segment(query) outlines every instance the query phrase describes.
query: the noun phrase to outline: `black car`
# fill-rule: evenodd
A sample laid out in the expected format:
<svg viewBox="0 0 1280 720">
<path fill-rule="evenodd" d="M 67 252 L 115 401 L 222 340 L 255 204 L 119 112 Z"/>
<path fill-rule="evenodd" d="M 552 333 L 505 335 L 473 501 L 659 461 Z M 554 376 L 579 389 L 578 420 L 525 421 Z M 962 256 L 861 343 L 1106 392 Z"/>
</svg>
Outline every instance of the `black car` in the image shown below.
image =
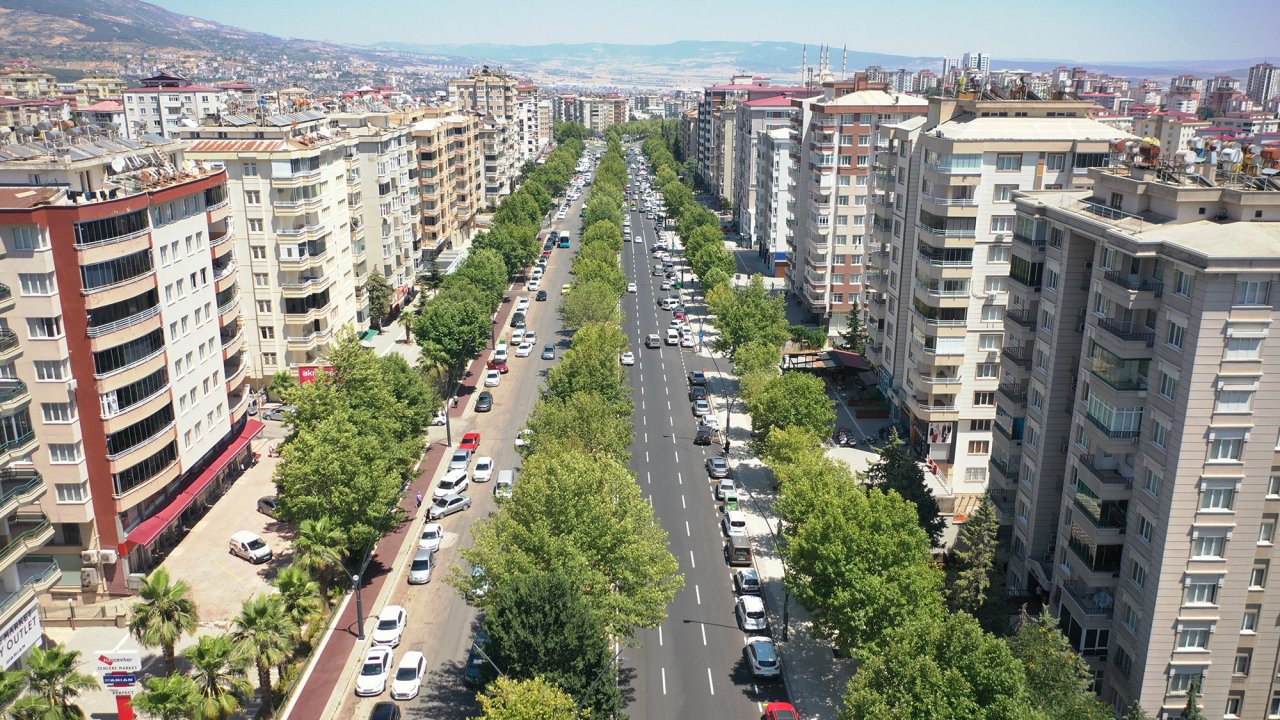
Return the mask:
<svg viewBox="0 0 1280 720">
<path fill-rule="evenodd" d="M 535 296 L 535 301 L 545 301 L 548 299 L 548 295 L 547 291 L 543 290 L 539 290 Z"/>
<path fill-rule="evenodd" d="M 493 404 L 493 397 L 491 393 L 487 391 L 484 391 L 479 394 L 475 404 L 475 412 L 488 412 L 492 410 Z"/>
<path fill-rule="evenodd" d="M 464 669 L 464 683 L 468 686 L 473 688 L 480 687 L 486 684 L 490 678 L 488 662 L 481 653 L 489 643 L 489 637 L 483 629 L 479 629 L 476 633 L 468 656 L 467 663 Z"/>
<path fill-rule="evenodd" d="M 525 313 L 521 312 L 514 312 L 510 321 L 510 327 L 514 328 L 518 327 L 522 327 L 525 320 Z"/>
<path fill-rule="evenodd" d="M 694 443 L 696 445 L 711 445 L 713 441 L 713 434 L 711 428 L 704 426 L 700 426 L 695 434 Z"/>
<path fill-rule="evenodd" d="M 700 399 L 704 400 L 708 399 L 708 393 L 705 386 L 693 386 L 689 390 L 688 395 L 689 401 L 695 401 Z"/>
<path fill-rule="evenodd" d="M 401 711 L 396 703 L 388 701 L 383 701 L 377 703 L 372 709 L 369 716 L 369 720 L 401 720 Z"/>
<path fill-rule="evenodd" d="M 704 372 L 700 370 L 690 371 L 688 375 L 688 382 L 690 386 L 706 386 L 707 382 L 707 378 Z"/>
</svg>

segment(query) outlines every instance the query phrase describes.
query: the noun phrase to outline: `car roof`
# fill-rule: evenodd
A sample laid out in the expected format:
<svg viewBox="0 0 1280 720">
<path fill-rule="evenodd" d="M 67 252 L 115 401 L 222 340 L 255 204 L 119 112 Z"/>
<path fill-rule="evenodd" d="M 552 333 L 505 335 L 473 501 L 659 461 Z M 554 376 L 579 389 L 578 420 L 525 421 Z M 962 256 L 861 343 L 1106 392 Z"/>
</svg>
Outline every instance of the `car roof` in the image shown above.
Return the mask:
<svg viewBox="0 0 1280 720">
<path fill-rule="evenodd" d="M 383 645 L 375 645 L 377 646 L 372 646 L 365 656 L 366 661 L 370 660 L 379 659 L 379 660 L 384 656 L 388 656 L 392 655 L 392 649 Z"/>
<path fill-rule="evenodd" d="M 420 549 L 415 552 L 413 559 L 414 562 L 431 559 L 433 555 L 433 551 L 426 549 Z"/>
<path fill-rule="evenodd" d="M 763 609 L 763 602 L 760 597 L 752 595 L 743 595 L 739 597 L 738 602 L 748 609 Z"/>
<path fill-rule="evenodd" d="M 777 656 L 775 647 L 771 639 L 762 636 L 748 638 L 747 644 L 753 648 L 757 657 L 762 660 L 776 660 Z"/>
<path fill-rule="evenodd" d="M 394 605 L 388 605 L 383 608 L 379 615 L 379 618 L 393 617 L 397 617 L 404 612 L 404 608 L 402 606 Z"/>
<path fill-rule="evenodd" d="M 418 661 L 424 657 L 422 652 L 414 650 L 405 653 L 400 660 L 399 667 L 403 667 L 412 665 L 416 665 Z"/>
<path fill-rule="evenodd" d="M 438 497 L 436 501 L 452 502 L 456 498 L 461 498 L 465 496 L 459 493 L 450 493 L 443 496 Z"/>
<path fill-rule="evenodd" d="M 736 571 L 740 576 L 747 577 L 753 577 L 758 579 L 759 577 L 757 570 L 753 568 L 743 568 Z"/>
<path fill-rule="evenodd" d="M 430 522 L 432 523 L 426 523 L 423 527 L 423 534 L 430 530 L 434 530 L 443 533 L 443 527 L 441 523 Z"/>
</svg>

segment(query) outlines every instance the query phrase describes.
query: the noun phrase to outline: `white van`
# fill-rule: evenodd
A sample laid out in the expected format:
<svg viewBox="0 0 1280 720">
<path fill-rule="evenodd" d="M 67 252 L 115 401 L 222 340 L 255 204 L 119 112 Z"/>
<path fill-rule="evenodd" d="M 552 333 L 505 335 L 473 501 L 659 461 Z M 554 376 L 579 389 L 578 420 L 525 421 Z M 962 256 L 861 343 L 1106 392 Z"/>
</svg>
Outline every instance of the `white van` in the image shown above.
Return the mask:
<svg viewBox="0 0 1280 720">
<path fill-rule="evenodd" d="M 229 549 L 230 553 L 256 564 L 271 560 L 273 556 L 271 548 L 256 534 L 248 531 L 238 531 L 231 536 L 229 543 Z"/>
<path fill-rule="evenodd" d="M 508 499 L 512 496 L 514 487 L 514 470 L 500 470 L 493 491 L 496 500 L 502 500 Z"/>
<path fill-rule="evenodd" d="M 680 333 L 674 328 L 667 328 L 666 335 L 665 344 L 669 346 L 677 346 L 680 340 Z"/>
</svg>

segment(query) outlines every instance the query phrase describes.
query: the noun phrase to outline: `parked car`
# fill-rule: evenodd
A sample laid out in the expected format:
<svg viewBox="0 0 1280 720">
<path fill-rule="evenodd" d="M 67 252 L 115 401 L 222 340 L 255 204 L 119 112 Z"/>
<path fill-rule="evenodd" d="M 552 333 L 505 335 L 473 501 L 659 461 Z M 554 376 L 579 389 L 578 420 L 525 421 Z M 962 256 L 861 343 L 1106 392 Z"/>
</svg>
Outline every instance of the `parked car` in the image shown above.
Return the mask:
<svg viewBox="0 0 1280 720">
<path fill-rule="evenodd" d="M 501 374 L 505 374 L 509 372 L 509 367 L 504 359 L 500 360 L 493 358 L 486 362 L 486 368 L 488 372 Z"/>
<path fill-rule="evenodd" d="M 514 472 L 510 470 L 505 470 L 500 472 L 494 487 L 494 496 L 497 501 L 502 501 L 512 497 L 514 488 Z"/>
<path fill-rule="evenodd" d="M 259 564 L 271 560 L 273 556 L 272 550 L 262 538 L 250 531 L 238 531 L 232 535 L 229 541 L 229 552 L 254 564 Z"/>
<path fill-rule="evenodd" d="M 490 638 L 482 628 L 476 631 L 464 671 L 464 685 L 474 688 L 484 685 L 489 676 L 491 669 L 485 657 L 481 654 L 490 642 Z"/>
<path fill-rule="evenodd" d="M 385 691 L 387 681 L 393 662 L 393 652 L 390 648 L 382 646 L 374 646 L 369 649 L 361 665 L 360 672 L 356 679 L 355 694 L 362 697 L 368 697 L 380 695 Z"/>
<path fill-rule="evenodd" d="M 431 578 L 434 564 L 434 553 L 432 550 L 419 548 L 412 559 L 408 574 L 407 580 L 410 585 L 416 585 L 429 583 Z"/>
<path fill-rule="evenodd" d="M 705 372 L 701 370 L 693 370 L 688 375 L 688 382 L 690 386 L 707 386 L 707 378 Z"/>
<path fill-rule="evenodd" d="M 686 332 L 681 335 L 680 346 L 683 348 L 694 348 L 696 344 L 695 338 L 692 333 Z"/>
<path fill-rule="evenodd" d="M 282 405 L 269 409 L 262 413 L 263 420 L 282 421 L 287 419 L 290 414 L 296 410 L 296 407 L 292 405 Z"/>
<path fill-rule="evenodd" d="M 719 456 L 707 458 L 705 464 L 709 477 L 716 479 L 728 478 L 730 475 L 730 469 L 726 458 Z"/>
<path fill-rule="evenodd" d="M 555 345 L 545 345 L 542 351 L 541 355 L 541 359 L 546 360 L 554 360 L 556 356 L 555 353 Z"/>
<path fill-rule="evenodd" d="M 493 407 L 493 397 L 491 393 L 487 391 L 479 393 L 475 405 L 475 412 L 490 412 Z"/>
<path fill-rule="evenodd" d="M 472 454 L 471 450 L 458 449 L 452 454 L 448 468 L 450 471 L 465 470 L 469 465 Z"/>
<path fill-rule="evenodd" d="M 699 400 L 695 400 L 692 406 L 692 411 L 695 416 L 700 417 L 710 414 L 711 410 L 709 402 L 703 398 Z"/>
<path fill-rule="evenodd" d="M 534 347 L 533 343 L 529 341 L 525 341 L 520 343 L 516 350 L 516 357 L 525 358 L 530 356 Z"/>
<path fill-rule="evenodd" d="M 402 720 L 402 715 L 399 707 L 396 703 L 388 701 L 383 701 L 375 704 L 369 715 L 369 720 Z"/>
<path fill-rule="evenodd" d="M 760 595 L 762 587 L 758 573 L 754 568 L 744 568 L 737 570 L 734 574 L 734 584 L 735 592 L 742 595 Z"/>
<path fill-rule="evenodd" d="M 693 401 L 701 399 L 705 400 L 709 400 L 709 395 L 705 386 L 690 386 L 688 393 L 689 401 Z"/>
<path fill-rule="evenodd" d="M 470 496 L 454 494 L 441 497 L 435 499 L 429 511 L 428 516 L 429 520 L 437 520 L 452 514 L 463 511 L 469 508 L 471 504 Z"/>
<path fill-rule="evenodd" d="M 380 645 L 395 647 L 400 644 L 407 621 L 407 612 L 402 606 L 394 605 L 388 605 L 379 613 L 377 623 L 372 634 L 372 641 L 374 645 Z"/>
<path fill-rule="evenodd" d="M 757 678 L 778 678 L 781 672 L 779 658 L 775 646 L 770 638 L 762 636 L 753 636 L 746 639 L 744 653 L 753 676 Z"/>
<path fill-rule="evenodd" d="M 723 532 L 727 536 L 747 536 L 748 532 L 746 524 L 746 518 L 745 514 L 737 510 L 730 510 L 725 513 L 721 523 Z"/>
<path fill-rule="evenodd" d="M 472 579 L 475 583 L 467 593 L 468 599 L 483 599 L 487 594 L 490 588 L 490 584 L 486 577 L 486 572 L 482 566 L 474 566 L 471 573 Z"/>
<path fill-rule="evenodd" d="M 458 449 L 472 452 L 477 451 L 481 441 L 481 434 L 478 432 L 470 432 L 463 435 L 458 445 Z"/>
<path fill-rule="evenodd" d="M 785 702 L 772 702 L 765 706 L 765 711 L 764 720 L 799 720 L 799 714 L 792 704 Z"/>
<path fill-rule="evenodd" d="M 486 372 L 485 378 L 483 383 L 485 387 L 498 387 L 501 382 L 501 373 L 495 369 L 491 369 Z M 517 355 L 519 358 L 519 350 L 517 350 Z"/>
<path fill-rule="evenodd" d="M 494 468 L 494 462 L 492 457 L 484 456 L 478 458 L 473 469 L 473 479 L 479 483 L 487 482 L 491 478 Z"/>
<path fill-rule="evenodd" d="M 620 361 L 623 366 L 633 366 L 635 363 L 635 357 L 634 352 L 628 351 L 621 354 Z"/>
<path fill-rule="evenodd" d="M 535 297 L 535 301 L 545 301 L 549 298 L 546 290 L 538 290 L 538 291 Z"/>
<path fill-rule="evenodd" d="M 439 482 L 433 493 L 433 497 L 438 498 L 461 493 L 469 488 L 469 479 L 467 471 L 465 470 L 453 470 L 448 472 Z"/>
<path fill-rule="evenodd" d="M 416 697 L 419 693 L 422 679 L 426 671 L 426 660 L 424 654 L 418 651 L 410 651 L 403 656 L 397 668 L 391 687 L 391 697 L 396 700 L 407 700 Z"/>
<path fill-rule="evenodd" d="M 714 440 L 714 435 L 711 428 L 704 426 L 700 426 L 697 430 L 693 441 L 695 445 L 701 445 L 706 446 L 711 444 Z"/>
<path fill-rule="evenodd" d="M 444 537 L 444 533 L 442 525 L 435 523 L 428 523 L 423 526 L 418 545 L 420 549 L 427 550 L 433 552 L 438 550 Z"/>
<path fill-rule="evenodd" d="M 258 499 L 257 504 L 257 511 L 272 518 L 276 518 L 279 508 L 279 501 L 277 496 L 273 495 L 268 495 Z"/>
<path fill-rule="evenodd" d="M 736 485 L 733 479 L 729 478 L 723 478 L 717 484 L 715 490 L 715 499 L 722 502 L 725 498 L 726 494 L 737 491 Z"/>
</svg>

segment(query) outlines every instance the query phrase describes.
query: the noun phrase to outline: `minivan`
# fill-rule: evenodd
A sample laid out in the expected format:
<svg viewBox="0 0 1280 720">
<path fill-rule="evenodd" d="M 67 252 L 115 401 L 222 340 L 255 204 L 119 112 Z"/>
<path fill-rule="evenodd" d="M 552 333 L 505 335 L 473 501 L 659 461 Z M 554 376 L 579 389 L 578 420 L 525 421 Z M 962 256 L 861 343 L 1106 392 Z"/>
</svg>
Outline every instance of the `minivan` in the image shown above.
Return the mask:
<svg viewBox="0 0 1280 720">
<path fill-rule="evenodd" d="M 257 534 L 247 531 L 238 531 L 231 536 L 229 543 L 230 553 L 256 564 L 271 560 L 273 556 L 272 550 Z"/>
<path fill-rule="evenodd" d="M 418 549 L 414 556 L 408 574 L 408 583 L 412 585 L 425 584 L 430 582 L 433 566 L 433 551 L 425 549 Z"/>
<path fill-rule="evenodd" d="M 666 332 L 666 339 L 665 341 L 666 345 L 673 346 L 678 345 L 680 338 L 678 331 L 673 328 L 668 328 Z"/>
<path fill-rule="evenodd" d="M 659 336 L 656 334 L 649 334 L 646 338 L 645 343 L 646 347 L 651 349 L 658 348 L 661 343 Z"/>
<path fill-rule="evenodd" d="M 502 500 L 509 499 L 513 493 L 515 477 L 514 470 L 500 470 L 493 491 L 496 500 Z"/>
<path fill-rule="evenodd" d="M 751 543 L 749 537 L 743 536 L 729 536 L 724 543 L 724 550 L 727 562 L 732 566 L 748 566 L 752 565 L 753 560 Z"/>
</svg>

